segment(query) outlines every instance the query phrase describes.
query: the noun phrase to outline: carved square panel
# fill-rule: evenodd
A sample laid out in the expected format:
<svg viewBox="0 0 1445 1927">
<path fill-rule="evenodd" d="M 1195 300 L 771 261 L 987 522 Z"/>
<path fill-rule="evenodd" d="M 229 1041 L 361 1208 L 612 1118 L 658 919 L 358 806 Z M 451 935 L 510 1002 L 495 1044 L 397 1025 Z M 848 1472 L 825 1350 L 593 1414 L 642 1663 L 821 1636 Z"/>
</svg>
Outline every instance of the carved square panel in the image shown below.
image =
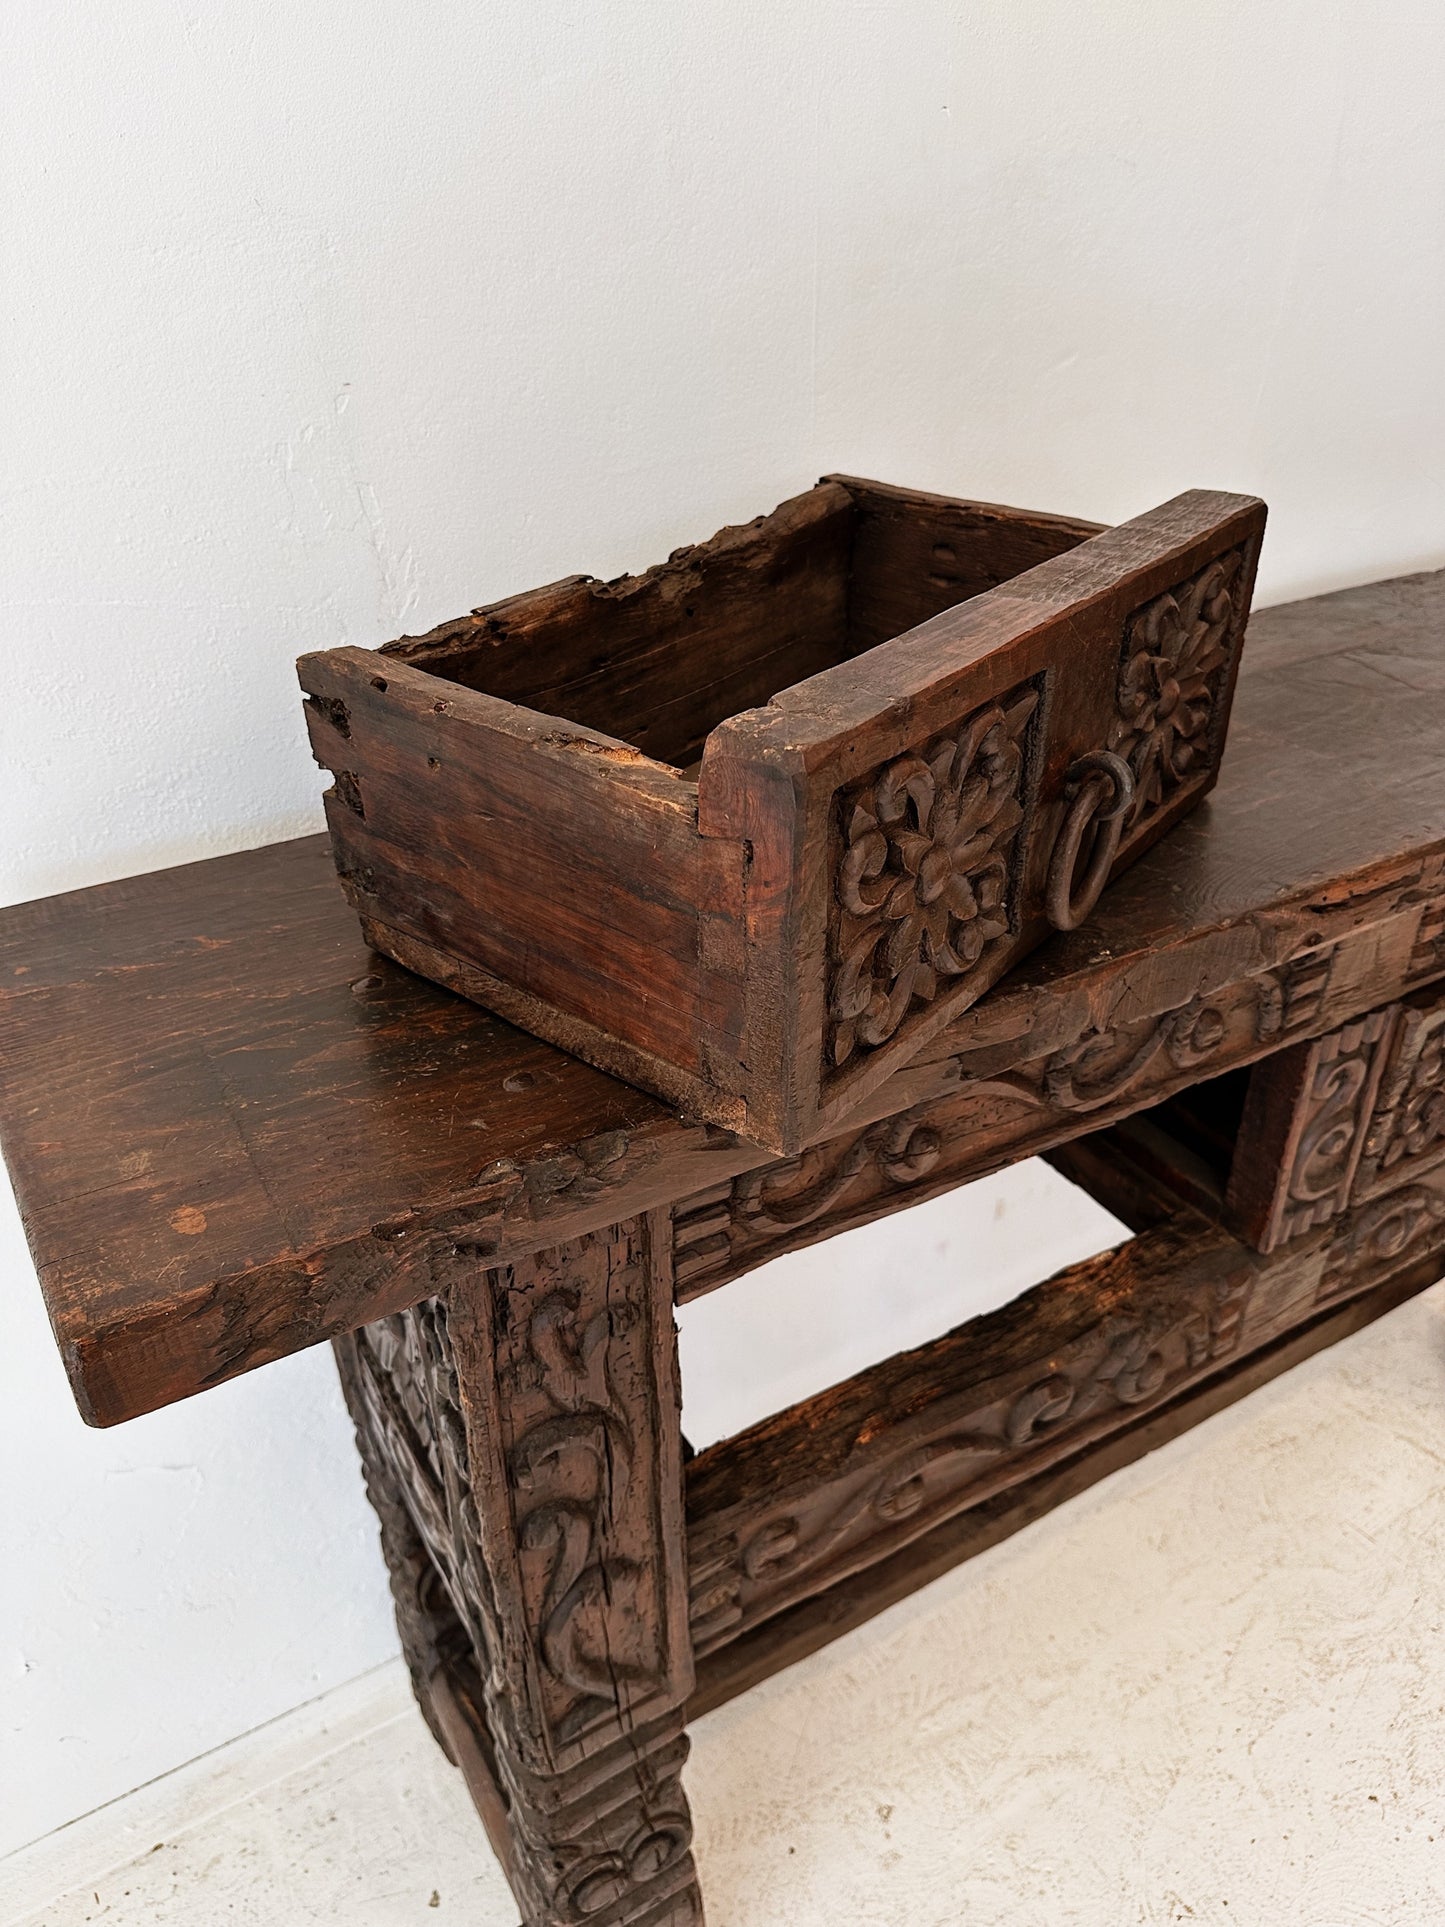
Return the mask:
<svg viewBox="0 0 1445 1927">
<path fill-rule="evenodd" d="M 1216 758 L 1224 722 L 1223 704 L 1248 611 L 1248 575 L 1244 548 L 1238 546 L 1217 557 L 1187 579 L 1149 600 L 1127 620 L 1123 639 L 1116 696 L 1118 715 L 1108 746 L 1128 763 L 1136 785 L 1124 832 L 1131 833 L 1190 788 L 1204 780 Z"/>
<path fill-rule="evenodd" d="M 1017 850 L 1030 801 L 1031 728 L 1039 707 L 1040 689 L 1031 682 L 974 711 L 953 727 L 884 764 L 836 797 L 839 843 L 832 892 L 828 978 L 828 1062 L 833 1071 L 907 1032 L 910 1017 L 978 978 L 1016 928 L 1019 873 Z"/>
</svg>

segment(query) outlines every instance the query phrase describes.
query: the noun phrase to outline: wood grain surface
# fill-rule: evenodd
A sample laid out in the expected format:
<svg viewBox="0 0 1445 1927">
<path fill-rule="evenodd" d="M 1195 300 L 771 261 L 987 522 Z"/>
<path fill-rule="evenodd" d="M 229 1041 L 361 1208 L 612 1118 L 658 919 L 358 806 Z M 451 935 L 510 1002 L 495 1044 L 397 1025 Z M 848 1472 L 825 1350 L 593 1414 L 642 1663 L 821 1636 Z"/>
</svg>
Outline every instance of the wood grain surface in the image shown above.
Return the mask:
<svg viewBox="0 0 1445 1927">
<path fill-rule="evenodd" d="M 567 579 L 377 651 L 347 646 L 305 655 L 297 663 L 314 755 L 335 779 L 324 800 L 338 871 L 371 947 L 602 1069 L 780 1155 L 839 1121 L 1055 928 L 1073 928 L 1091 913 L 1100 891 L 1213 787 L 1226 736 L 1266 509 L 1253 497 L 1193 490 L 1114 529 L 841 477 L 634 577 Z"/>
<path fill-rule="evenodd" d="M 83 1412 L 110 1424 L 419 1301 L 461 1239 L 498 1262 L 696 1194 L 767 1162 L 757 1149 L 669 1109 L 367 952 L 319 836 L 56 897 L 0 912 L 0 1132 L 49 1310 Z M 1271 972 L 1286 972 L 1296 1014 L 1283 1042 L 1310 1038 L 1445 972 L 1445 574 L 1390 580 L 1255 616 L 1221 782 L 1211 798 L 1113 888 L 1087 928 L 1053 940 L 868 1100 L 865 1122 L 1073 1050 L 1091 1076 L 1099 1043 Z"/>
</svg>

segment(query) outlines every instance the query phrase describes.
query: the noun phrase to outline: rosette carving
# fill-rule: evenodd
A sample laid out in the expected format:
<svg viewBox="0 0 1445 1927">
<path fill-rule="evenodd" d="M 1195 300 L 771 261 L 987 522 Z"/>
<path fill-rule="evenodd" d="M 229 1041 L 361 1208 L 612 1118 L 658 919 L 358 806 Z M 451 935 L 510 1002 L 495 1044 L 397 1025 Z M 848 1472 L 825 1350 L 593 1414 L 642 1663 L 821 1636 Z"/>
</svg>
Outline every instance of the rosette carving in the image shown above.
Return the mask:
<svg viewBox="0 0 1445 1927">
<path fill-rule="evenodd" d="M 1239 548 L 1213 561 L 1184 582 L 1152 599 L 1130 617 L 1125 629 L 1117 694 L 1118 715 L 1108 747 L 1126 760 L 1134 776 L 1135 794 L 1126 825 L 1130 829 L 1168 802 L 1177 791 L 1203 775 L 1209 766 L 1217 714 L 1237 640 L 1244 556 Z"/>
<path fill-rule="evenodd" d="M 831 1063 L 835 1068 L 895 1037 L 913 1007 L 929 1005 L 948 986 L 965 981 L 1010 930 L 1015 841 L 1024 816 L 1025 735 L 1038 701 L 1038 690 L 1028 686 L 968 717 L 955 729 L 897 758 L 840 796 L 844 848 L 836 872 L 829 997 Z"/>
</svg>

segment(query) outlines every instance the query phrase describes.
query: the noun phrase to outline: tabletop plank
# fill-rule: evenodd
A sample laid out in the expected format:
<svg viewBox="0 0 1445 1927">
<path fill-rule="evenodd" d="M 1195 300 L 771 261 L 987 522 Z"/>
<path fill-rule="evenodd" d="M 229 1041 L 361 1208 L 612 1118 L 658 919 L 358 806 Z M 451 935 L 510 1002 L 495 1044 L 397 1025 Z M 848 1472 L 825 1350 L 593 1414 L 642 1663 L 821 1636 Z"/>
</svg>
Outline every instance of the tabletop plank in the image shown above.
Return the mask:
<svg viewBox="0 0 1445 1927">
<path fill-rule="evenodd" d="M 367 952 L 335 881 L 324 837 L 310 837 L 0 910 L 0 1135 L 53 1324 L 83 1413 L 104 1424 L 186 1395 L 427 1294 L 459 1238 L 480 1257 L 503 1257 L 708 1186 L 761 1161 L 758 1150 L 694 1122 Z M 1016 1062 L 1148 997 L 1160 956 L 1212 937 L 1215 957 L 1264 957 L 1280 922 L 1400 885 L 1445 852 L 1445 571 L 1387 581 L 1258 613 L 1252 621 L 1222 780 L 1213 797 L 1113 888 L 1085 929 L 1052 941 L 936 1043 L 873 1107 L 880 1116 L 915 1100 L 935 1064 Z"/>
</svg>

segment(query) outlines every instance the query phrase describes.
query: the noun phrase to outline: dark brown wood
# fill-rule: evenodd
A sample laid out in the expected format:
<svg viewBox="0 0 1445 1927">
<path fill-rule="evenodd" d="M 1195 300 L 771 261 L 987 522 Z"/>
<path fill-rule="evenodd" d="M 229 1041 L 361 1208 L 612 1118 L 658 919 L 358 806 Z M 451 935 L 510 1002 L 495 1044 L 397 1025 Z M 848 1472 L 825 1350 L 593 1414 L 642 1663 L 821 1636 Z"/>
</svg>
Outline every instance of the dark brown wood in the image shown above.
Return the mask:
<svg viewBox="0 0 1445 1927">
<path fill-rule="evenodd" d="M 961 500 L 838 474 L 823 479 L 844 486 L 854 505 L 846 614 L 848 655 L 855 655 L 899 635 L 951 607 L 994 588 L 1106 531 L 1105 525 L 985 503 Z"/>
<path fill-rule="evenodd" d="M 782 1160 L 627 1089 L 361 951 L 314 840 L 26 907 L 0 917 L 0 1123 L 57 1333 L 86 1415 L 117 1420 L 324 1337 L 334 1338 L 419 1704 L 468 1784 L 530 1927 L 696 1927 L 702 1920 L 682 1778 L 687 1711 L 716 1704 L 1430 1282 L 1445 1263 L 1445 872 L 1445 805 L 1434 782 L 1445 719 L 1431 703 L 1445 580 L 1423 577 L 1262 616 L 1230 776 L 1212 804 L 1119 884 L 1091 927 L 1064 939 L 916 1049 L 836 1128 Z M 1041 1149 L 1141 1233 L 983 1319 L 879 1366 L 684 1463 L 671 1306 L 780 1252 L 897 1208 Z M 591 886 L 624 931 L 660 930 L 678 910 L 676 859 L 702 863 L 675 772 L 624 754 L 654 877 L 633 909 L 593 837 Z M 875 622 L 892 622 L 918 565 L 918 512 L 841 482 L 790 530 L 796 604 L 813 551 L 870 516 Z M 950 505 L 934 524 L 939 597 L 979 567 L 992 512 Z M 751 912 L 726 865 L 692 873 L 718 894 L 714 960 L 725 970 Z M 664 673 L 640 647 L 650 616 L 591 685 L 586 701 L 622 701 L 627 679 Z M 469 630 L 520 677 L 557 673 L 521 612 L 512 642 Z M 598 753 L 556 741 L 532 745 L 575 800 Z M 702 1010 L 679 976 L 679 1053 Z M 1060 531 L 1014 523 L 1009 541 L 1067 545 Z M 686 562 L 637 594 L 666 598 L 690 579 Z M 756 566 L 757 532 L 741 531 L 738 569 Z M 1082 547 L 1033 571 L 1086 566 Z"/>
<path fill-rule="evenodd" d="M 931 1348 L 859 1378 L 764 1429 L 811 1432 L 820 1409 L 855 1397 L 863 1410 L 888 1397 L 888 1383 L 926 1354 L 955 1349 L 964 1369 L 946 1389 L 967 1399 L 980 1360 L 986 1377 L 1028 1379 L 1044 1349 L 1049 1372 L 1031 1388 L 1027 1429 L 990 1477 L 962 1489 L 963 1504 L 943 1511 L 894 1504 L 867 1557 L 855 1557 L 823 1587 L 792 1585 L 780 1610 L 718 1628 L 713 1522 L 694 1520 L 690 1548 L 701 1661 L 687 1713 L 693 1717 L 808 1653 L 1299 1361 L 1369 1322 L 1435 1280 L 1445 1262 L 1445 1175 L 1439 1159 L 1429 1166 L 1431 1183 L 1404 1182 L 1387 1212 L 1382 1199 L 1368 1199 L 1311 1239 L 1308 1251 L 1261 1257 L 1192 1221 L 1176 1198 L 1169 1231 L 1142 1253 L 1130 1247 L 1065 1273 L 1057 1283 L 1107 1344 L 1094 1371 L 1069 1375 L 1080 1347 L 1049 1348 L 1060 1314 L 1047 1287 Z M 408 1656 L 423 1650 L 421 1701 L 464 1770 L 506 1865 L 510 1839 L 478 1658 L 446 1596 L 433 1596 L 418 1638 L 413 1549 L 391 1521 L 398 1495 L 425 1518 L 446 1512 L 445 1496 L 426 1501 L 413 1468 L 395 1480 L 386 1470 L 379 1505 Z M 887 1414 L 875 1409 L 858 1436 L 867 1450 L 892 1463 L 891 1490 L 904 1495 L 947 1455 L 919 1465 L 919 1453 L 888 1433 Z M 393 1326 L 358 1338 L 389 1360 L 382 1379 L 407 1403 L 415 1396 L 409 1367 L 398 1365 Z M 359 1430 L 374 1500 L 378 1424 L 364 1414 Z M 733 1447 L 699 1459 L 698 1483 L 715 1482 Z M 767 1538 L 769 1559 L 796 1560 L 797 1545 L 774 1531 Z M 1176 1338 L 1184 1339 L 1183 1372 L 1170 1373 L 1166 1359 Z M 557 1253 L 542 1269 L 554 1278 L 581 1254 Z M 1221 1256 L 1229 1250 L 1249 1285 L 1242 1296 Z M 800 1459 L 769 1451 L 762 1472 Z M 1202 1313 L 1189 1302 L 1201 1282 L 1206 1286 Z M 1117 1204 L 1110 1179 L 1101 1197 Z M 1130 1286 L 1120 1290 L 1121 1260 Z"/>
<path fill-rule="evenodd" d="M 1048 1151 L 1050 1161 L 1134 1226 L 1148 1227 L 1168 1215 L 1171 1197 L 1220 1220 L 1260 1251 L 1272 1252 L 1346 1219 L 1402 1235 L 1432 1210 L 1428 1188 L 1445 1156 L 1445 986 L 1437 984 L 1354 1019 L 1307 1043 L 1281 1049 L 1249 1069 L 1205 1082 L 1092 1137 Z"/>
<path fill-rule="evenodd" d="M 748 1000 L 742 1047 L 749 1061 L 779 1066 L 776 1086 L 749 1094 L 748 1133 L 777 1150 L 840 1124 L 1047 934 L 1056 854 L 1083 810 L 1098 834 L 1106 815 L 1117 873 L 1201 798 L 1217 772 L 1264 513 L 1260 503 L 1196 492 L 1102 535 L 776 698 L 767 709 L 727 720 L 708 739 L 699 782 L 699 825 L 705 834 L 741 828 L 751 851 L 747 888 Z M 1179 650 L 1190 656 L 1189 745 L 1161 760 L 1161 746 L 1172 737 L 1142 685 Z M 1123 778 L 1100 791 L 1080 773 L 1103 757 Z M 965 824 L 969 840 L 942 861 Z"/>
<path fill-rule="evenodd" d="M 335 649 L 301 659 L 313 752 L 337 778 L 325 801 L 339 872 L 372 946 L 600 1066 L 778 1153 L 835 1124 L 1050 931 L 1082 921 L 1105 884 L 1213 786 L 1224 741 L 1265 511 L 1251 498 L 1194 492 L 1114 530 L 833 479 L 745 529 L 731 529 L 644 576 L 601 585 L 577 578 L 380 652 Z M 885 610 L 906 628 L 862 647 Z"/>
<path fill-rule="evenodd" d="M 1196 1175 L 1187 1152 L 1156 1119 L 1164 1112 L 1163 1106 L 1112 1127 L 1046 1151 L 1043 1160 L 1099 1202 L 1136 1234 L 1157 1227 L 1173 1216 L 1182 1203 L 1217 1216 L 1217 1196 L 1213 1213 L 1191 1180 Z"/>
<path fill-rule="evenodd" d="M 696 1123 L 368 953 L 337 890 L 324 840 L 309 838 L 0 911 L 0 1132 L 61 1351 L 82 1410 L 92 1422 L 114 1423 L 425 1298 L 461 1237 L 499 1261 L 707 1191 L 767 1162 L 756 1149 Z M 1110 891 L 1087 928 L 1052 942 L 926 1047 L 864 1106 L 864 1123 L 970 1088 L 984 1107 L 989 1086 L 1031 1064 L 1074 1101 L 1055 1142 L 1158 1100 L 1189 1011 L 1225 995 L 1243 1022 L 1262 974 L 1279 982 L 1285 1025 L 1230 1060 L 1313 1037 L 1445 973 L 1445 713 L 1438 698 L 1445 575 L 1405 578 L 1256 615 L 1220 788 Z M 1018 1103 L 980 1118 L 979 1161 L 951 1164 L 953 1182 L 1042 1143 L 1031 1127 L 1052 1117 Z M 1146 1040 L 1154 1027 L 1154 1058 L 1091 1110 L 1108 1058 Z M 1227 1067 L 1206 1051 L 1192 1075 Z"/>
<path fill-rule="evenodd" d="M 702 1453 L 687 1468 L 693 1636 L 699 1654 L 890 1553 L 944 1519 L 1103 1437 L 1137 1410 L 1153 1407 L 1285 1330 L 1313 1305 L 1319 1264 L 1264 1266 L 1241 1242 L 1192 1213 L 1180 1212 L 1126 1246 L 1060 1273 L 999 1311 L 867 1371 Z"/>
<path fill-rule="evenodd" d="M 943 1522 L 887 1558 L 808 1598 L 700 1658 L 686 1716 L 692 1721 L 815 1652 L 961 1564 L 1031 1524 L 1117 1470 L 1135 1462 L 1310 1357 L 1362 1329 L 1437 1281 L 1443 1259 L 1436 1253 L 1405 1267 L 1377 1286 L 1322 1313 L 1230 1369 L 1186 1390 L 1163 1406 L 1132 1419 L 1089 1448 Z M 494 1782 L 486 1757 L 474 1664 L 453 1640 L 427 1690 L 454 1755 L 460 1756 L 477 1804 L 484 1809 Z M 496 1850 L 505 1865 L 505 1844 Z"/>
<path fill-rule="evenodd" d="M 1310 1043 L 1282 1052 L 1257 1067 L 1252 1078 L 1226 1197 L 1227 1216 L 1258 1250 L 1269 1251 L 1332 1219 L 1349 1203 L 1380 1080 L 1398 1020 L 1397 1008 L 1389 1005 Z"/>
<path fill-rule="evenodd" d="M 321 761 L 353 765 L 356 793 L 340 782 L 326 804 L 339 868 L 370 942 L 428 975 L 432 953 L 448 955 L 450 985 L 531 1029 L 543 1004 L 563 1012 L 554 1040 L 681 1103 L 694 1097 L 710 1066 L 738 1055 L 741 1016 L 734 993 L 742 941 L 744 852 L 739 842 L 698 836 L 694 786 L 624 744 L 605 741 L 403 665 L 381 664 L 373 651 L 335 651 L 304 671 L 330 706 L 308 710 L 313 742 Z M 568 822 L 566 875 L 556 869 L 557 822 Z M 700 919 L 706 919 L 713 967 L 699 966 Z"/>
<path fill-rule="evenodd" d="M 813 1595 L 700 1658 L 687 1718 L 694 1719 L 817 1651 L 970 1558 L 1011 1536 L 1119 1469 L 1133 1463 L 1308 1358 L 1360 1330 L 1438 1280 L 1445 1258 L 1434 1252 L 1365 1293 L 1321 1314 L 1228 1370 L 1182 1392 L 1160 1408 L 1133 1419 L 1083 1451 L 949 1519 L 885 1559 Z"/>
<path fill-rule="evenodd" d="M 893 1554 L 957 1512 L 971 1509 L 1280 1339 L 1330 1305 L 1378 1288 L 1401 1269 L 1445 1265 L 1445 1141 L 1433 1141 L 1390 1191 L 1366 1197 L 1292 1234 L 1288 1248 L 1266 1258 L 1183 1203 L 1124 1246 L 1061 1272 L 996 1312 L 878 1365 L 707 1450 L 690 1462 L 686 1474 L 693 1637 L 699 1656 Z M 1435 1100 L 1445 1098 L 1445 1079 L 1437 1063 L 1430 1081 Z M 1346 1050 L 1363 1028 L 1352 1024 L 1341 1035 Z M 1106 1179 L 1101 1200 L 1113 1206 L 1118 1190 Z"/>
<path fill-rule="evenodd" d="M 1419 991 L 1400 1006 L 1393 1022 L 1379 1084 L 1372 1094 L 1372 1107 L 1351 1190 L 1353 1200 L 1375 1197 L 1419 1178 L 1445 1156 L 1445 990 L 1438 987 Z"/>
<path fill-rule="evenodd" d="M 697 764 L 709 731 L 726 716 L 767 702 L 776 691 L 831 666 L 844 648 L 854 523 L 853 487 L 832 479 L 743 526 L 724 529 L 708 543 L 682 548 L 656 568 L 607 583 L 581 575 L 483 608 L 418 638 L 404 638 L 381 651 L 393 664 L 406 664 L 534 713 L 568 720 L 679 770 Z M 1035 547 L 1017 568 L 1083 540 L 1096 527 L 1059 520 L 1053 548 Z M 1010 511 L 1000 510 L 1001 529 L 1010 529 Z"/>
<path fill-rule="evenodd" d="M 994 1073 L 968 1071 L 966 1058 L 949 1065 L 948 1092 L 815 1145 L 798 1157 L 755 1168 L 674 1206 L 676 1292 L 680 1302 L 696 1297 L 770 1257 L 804 1246 L 1076 1138 L 1187 1086 L 1205 1072 L 1248 1062 L 1279 1045 L 1306 1022 L 1325 1021 L 1335 1013 L 1334 999 L 1313 986 L 1302 1000 L 1288 973 L 1261 972 L 1208 997 L 1201 997 L 1154 1016 L 1086 1032 L 1065 1048 Z M 1196 1203 L 1218 1204 L 1203 1181 L 1196 1188 Z M 1176 1196 L 1181 1185 L 1176 1157 L 1169 1170 Z"/>
<path fill-rule="evenodd" d="M 1370 1014 L 1257 1066 L 1243 1107 L 1220 1079 L 1074 1146 L 1059 1162 L 1143 1232 L 1133 1243 L 1064 1272 L 1001 1310 L 831 1389 L 698 1456 L 687 1468 L 693 1631 L 700 1656 L 895 1553 L 945 1520 L 1119 1427 L 1133 1411 L 1164 1403 L 1342 1300 L 1373 1290 L 1402 1268 L 1437 1267 L 1445 1252 L 1445 991 L 1436 988 Z M 817 1222 L 837 1208 L 834 1195 L 889 1155 L 917 1166 L 938 1148 L 916 1123 L 905 1137 L 898 1120 L 859 1157 L 776 1189 L 771 1210 Z M 1272 1153 L 1279 1176 L 1259 1189 L 1270 1202 L 1264 1221 L 1268 1261 L 1195 1209 L 1237 1211 L 1238 1182 L 1222 1183 L 1231 1161 L 1257 1174 Z"/>
<path fill-rule="evenodd" d="M 1435 988 L 1264 1061 L 1243 1098 L 1232 1079 L 1212 1079 L 1074 1144 L 1058 1161 L 1144 1232 L 1134 1242 L 1064 1271 L 1002 1309 L 861 1374 L 693 1458 L 687 1469 L 688 1648 L 669 1665 L 658 1656 L 683 1625 L 680 1442 L 668 1305 L 678 1267 L 667 1261 L 669 1217 L 662 1212 L 477 1279 L 461 1248 L 451 1295 L 339 1342 L 342 1371 L 393 1580 L 401 1636 L 424 1712 L 463 1773 L 531 1923 L 578 1919 L 589 1895 L 625 1921 L 696 1918 L 678 1707 L 694 1652 L 703 1664 L 692 1707 L 711 1705 L 791 1661 L 1290 1363 L 1431 1282 L 1445 1263 L 1445 992 Z M 829 1228 L 848 1189 L 882 1176 L 898 1209 L 909 1181 L 933 1175 L 943 1135 L 902 1117 L 742 1183 L 752 1226 Z M 1309 1207 L 1263 1255 L 1199 1212 L 1223 1210 L 1230 1162 L 1264 1156 L 1266 1118 L 1281 1176 L 1268 1193 Z M 511 1645 L 500 1623 L 511 1581 Z M 545 1554 L 526 1584 L 525 1552 Z"/>
<path fill-rule="evenodd" d="M 1043 1154 L 1044 1161 L 1105 1206 L 1134 1233 L 1152 1229 L 1170 1217 L 1180 1201 L 1170 1186 L 1152 1172 L 1141 1169 L 1121 1142 L 1118 1128 L 1077 1139 Z"/>
<path fill-rule="evenodd" d="M 687 1749 L 681 1713 L 694 1676 L 687 1618 L 675 1345 L 665 1264 L 666 1218 L 654 1215 L 538 1255 L 527 1264 L 486 1270 L 459 1253 L 443 1294 L 339 1343 L 341 1370 L 393 1579 L 403 1643 L 423 1707 L 470 1782 L 530 1927 L 562 1927 L 576 1921 L 698 1927 L 703 1919 L 690 1852 L 691 1821 L 679 1777 Z M 443 1682 L 466 1660 L 477 1682 L 470 1708 Z"/>
<path fill-rule="evenodd" d="M 1402 1003 L 1385 1006 L 1312 1042 L 1271 1057 L 1253 1070 L 1225 1200 L 1225 1215 L 1259 1250 L 1273 1249 L 1338 1216 L 1347 1207 L 1406 1186 L 1445 1157 L 1445 989 L 1423 989 Z"/>
</svg>

